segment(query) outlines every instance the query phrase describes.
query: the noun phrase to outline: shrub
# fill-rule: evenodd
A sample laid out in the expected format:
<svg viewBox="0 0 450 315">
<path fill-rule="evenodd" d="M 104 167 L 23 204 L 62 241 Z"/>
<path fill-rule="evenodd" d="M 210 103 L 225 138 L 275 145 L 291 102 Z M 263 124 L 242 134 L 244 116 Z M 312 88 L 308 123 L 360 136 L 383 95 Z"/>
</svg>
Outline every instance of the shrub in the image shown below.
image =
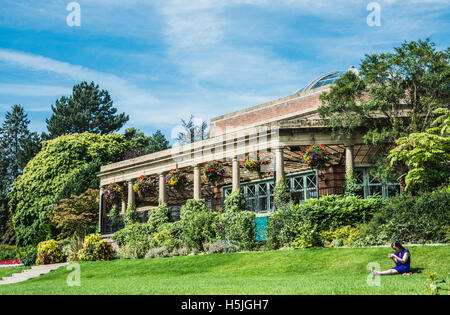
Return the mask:
<svg viewBox="0 0 450 315">
<path fill-rule="evenodd" d="M 275 188 L 274 197 L 274 204 L 276 209 L 284 207 L 290 202 L 291 198 L 290 194 L 289 189 L 285 181 L 278 181 L 276 184 Z"/>
<path fill-rule="evenodd" d="M 111 245 L 104 240 L 102 238 L 100 234 L 92 234 L 85 237 L 82 250 L 81 248 L 79 259 L 83 261 L 95 261 L 99 260 L 101 261 L 108 260 L 112 260 L 114 257 L 114 251 Z"/>
<path fill-rule="evenodd" d="M 132 204 L 134 205 L 129 206 L 126 211 L 124 217 L 124 222 L 125 226 L 131 224 L 138 222 L 138 215 L 136 205 Z"/>
<path fill-rule="evenodd" d="M 232 253 L 236 252 L 239 248 L 236 244 L 230 241 L 226 240 L 217 240 L 216 242 L 212 243 L 204 243 L 203 247 L 205 251 L 209 254 L 222 253 Z"/>
<path fill-rule="evenodd" d="M 313 225 L 309 222 L 300 222 L 297 227 L 298 232 L 295 238 L 289 246 L 297 249 L 302 248 L 308 248 L 322 246 L 320 235 L 317 230 L 317 225 Z"/>
<path fill-rule="evenodd" d="M 164 247 L 153 248 L 149 250 L 145 257 L 147 259 L 151 258 L 166 257 L 174 256 L 175 255 L 171 250 L 171 249 L 166 246 L 162 246 Z"/>
<path fill-rule="evenodd" d="M 50 240 L 48 241 L 44 241 L 39 243 L 37 249 L 37 258 L 36 263 L 37 265 L 50 264 L 59 263 L 63 261 L 63 254 L 60 245 L 54 240 Z"/>
<path fill-rule="evenodd" d="M 69 180 L 82 168 L 96 159 L 100 159 L 102 165 L 118 161 L 121 155 L 130 145 L 122 135 L 112 134 L 104 135 L 84 133 L 62 136 L 42 143 L 42 149 L 33 159 L 28 162 L 21 175 L 17 177 L 11 186 L 11 190 L 8 194 L 9 200 L 9 208 L 12 214 L 12 220 L 17 237 L 18 246 L 34 245 L 43 240 L 56 236 L 55 224 L 51 219 L 53 215 L 53 208 L 60 200 L 59 196 L 64 188 L 64 184 Z M 80 191 L 84 191 L 90 187 L 85 188 Z"/>
<path fill-rule="evenodd" d="M 303 246 L 301 239 L 306 237 L 305 235 L 301 236 L 305 224 L 311 224 L 313 230 L 319 233 L 323 231 L 330 231 L 338 229 L 345 226 L 350 226 L 355 227 L 368 221 L 373 215 L 385 202 L 379 197 L 373 197 L 366 199 L 356 196 L 346 196 L 331 195 L 316 199 L 309 199 L 298 205 L 289 204 L 277 209 L 277 211 L 268 218 L 267 239 L 268 247 L 273 248 L 278 248 L 286 246 L 291 246 L 296 238 L 296 246 Z"/>
<path fill-rule="evenodd" d="M 170 209 L 166 204 L 162 204 L 157 207 L 153 209 L 148 212 L 148 217 L 147 224 L 149 224 L 154 230 L 155 231 L 162 225 L 168 222 L 169 222 L 169 217 Z"/>
<path fill-rule="evenodd" d="M 347 246 L 351 246 L 355 240 L 356 240 L 360 233 L 360 229 L 358 228 L 347 225 L 338 229 L 334 230 L 320 232 L 320 235 L 325 246 L 332 247 Z"/>
<path fill-rule="evenodd" d="M 29 246 L 21 248 L 19 255 L 19 258 L 22 263 L 26 266 L 32 266 L 36 264 L 37 256 L 37 247 L 33 246 Z"/>
<path fill-rule="evenodd" d="M 234 191 L 227 196 L 224 201 L 224 205 L 223 208 L 224 212 L 230 212 L 228 213 L 238 212 L 246 210 L 246 201 L 244 195 L 241 190 L 237 191 Z"/>
<path fill-rule="evenodd" d="M 255 213 L 248 211 L 242 211 L 240 212 L 227 212 L 221 216 L 219 220 L 221 229 L 219 229 L 222 238 L 227 241 L 231 242 L 238 246 L 239 249 L 250 250 L 254 248 L 256 244 L 255 229 Z"/>
<path fill-rule="evenodd" d="M 409 242 L 423 243 L 428 242 L 449 242 L 448 233 L 450 218 L 450 193 L 444 189 L 430 193 L 424 193 L 419 196 L 414 196 L 402 195 L 391 198 L 377 212 L 373 217 L 372 221 L 361 228 L 361 235 L 354 241 L 360 246 L 383 244 L 390 244 L 393 240 L 398 240 L 404 243 Z"/>
<path fill-rule="evenodd" d="M 299 205 L 295 205 L 291 203 L 280 208 L 278 208 L 276 212 L 272 214 L 268 217 L 268 222 L 266 234 L 267 236 L 267 247 L 273 249 L 282 247 L 287 246 L 293 242 L 296 237 L 298 233 L 298 225 L 302 222 L 302 218 Z"/>
<path fill-rule="evenodd" d="M 181 209 L 181 236 L 180 234 L 182 242 L 190 249 L 194 248 L 200 251 L 203 251 L 203 243 L 215 241 L 218 234 L 217 224 L 217 213 L 210 210 L 206 205 L 204 200 L 194 200 L 192 199 L 187 201 L 185 205 Z"/>
<path fill-rule="evenodd" d="M 89 189 L 78 196 L 72 196 L 66 199 L 62 199 L 59 204 L 54 206 L 53 214 L 54 213 L 53 221 L 57 224 L 56 226 L 61 232 L 58 238 L 77 237 L 83 238 L 86 235 L 95 231 L 98 220 L 98 199 L 99 191 L 97 190 Z"/>
<path fill-rule="evenodd" d="M 17 246 L 0 244 L 0 262 L 3 261 L 16 259 L 17 257 L 17 248 L 15 247 Z"/>
</svg>

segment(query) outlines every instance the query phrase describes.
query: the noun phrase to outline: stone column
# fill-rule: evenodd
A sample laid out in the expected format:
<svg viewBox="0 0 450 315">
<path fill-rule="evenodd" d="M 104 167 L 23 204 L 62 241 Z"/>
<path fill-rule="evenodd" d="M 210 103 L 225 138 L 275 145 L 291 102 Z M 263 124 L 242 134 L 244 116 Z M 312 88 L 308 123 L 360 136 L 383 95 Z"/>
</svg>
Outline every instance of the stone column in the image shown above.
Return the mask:
<svg viewBox="0 0 450 315">
<path fill-rule="evenodd" d="M 121 197 L 121 213 L 124 214 L 126 213 L 127 207 L 127 200 L 125 196 L 125 193 L 122 199 Z"/>
<path fill-rule="evenodd" d="M 100 187 L 99 198 L 99 231 L 98 231 L 101 235 L 103 232 L 103 226 L 104 208 L 104 203 L 103 199 L 104 189 L 103 187 Z"/>
<path fill-rule="evenodd" d="M 166 204 L 167 202 L 166 182 L 166 177 L 164 173 L 160 173 L 162 174 L 159 174 L 159 200 L 158 200 L 160 205 L 162 204 Z"/>
<path fill-rule="evenodd" d="M 127 207 L 131 207 L 131 206 L 135 205 L 135 193 L 133 189 L 133 181 L 131 180 L 129 181 L 128 182 L 128 200 Z"/>
<path fill-rule="evenodd" d="M 275 166 L 276 174 L 276 181 L 277 183 L 284 180 L 285 179 L 284 168 L 284 154 L 283 149 L 282 147 L 279 147 L 275 148 L 275 158 L 276 168 Z"/>
<path fill-rule="evenodd" d="M 194 167 L 194 199 L 201 199 L 201 178 L 200 167 L 201 166 L 197 165 L 195 166 Z"/>
<path fill-rule="evenodd" d="M 232 162 L 232 191 L 239 191 L 240 189 L 240 167 L 239 162 L 236 155 L 235 157 L 234 155 Z"/>
<path fill-rule="evenodd" d="M 346 145 L 345 148 L 345 161 L 346 171 L 349 169 L 353 169 L 354 167 L 354 156 L 353 151 L 354 153 L 354 146 L 352 145 Z"/>
</svg>

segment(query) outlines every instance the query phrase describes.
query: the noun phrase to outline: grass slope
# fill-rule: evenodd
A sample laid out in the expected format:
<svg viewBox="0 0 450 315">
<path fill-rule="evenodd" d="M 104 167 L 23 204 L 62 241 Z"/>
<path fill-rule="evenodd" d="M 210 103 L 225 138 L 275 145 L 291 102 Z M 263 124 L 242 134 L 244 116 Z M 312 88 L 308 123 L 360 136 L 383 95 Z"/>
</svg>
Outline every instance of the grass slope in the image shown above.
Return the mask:
<svg viewBox="0 0 450 315">
<path fill-rule="evenodd" d="M 389 248 L 321 248 L 315 249 L 206 255 L 140 260 L 118 260 L 106 262 L 89 262 L 81 263 L 81 287 L 69 287 L 66 282 L 66 277 L 73 271 L 62 268 L 49 274 L 17 284 L 0 286 L 0 294 L 419 294 L 423 293 L 424 284 L 431 271 L 437 272 L 439 276 L 445 277 L 450 270 L 449 260 L 450 246 L 419 246 L 409 248 L 412 255 L 412 266 L 417 272 L 411 276 L 382 276 L 380 286 L 368 286 L 366 280 L 369 273 L 366 269 L 369 262 L 378 262 L 383 270 L 392 267 L 392 262 L 386 255 L 393 251 Z"/>
</svg>

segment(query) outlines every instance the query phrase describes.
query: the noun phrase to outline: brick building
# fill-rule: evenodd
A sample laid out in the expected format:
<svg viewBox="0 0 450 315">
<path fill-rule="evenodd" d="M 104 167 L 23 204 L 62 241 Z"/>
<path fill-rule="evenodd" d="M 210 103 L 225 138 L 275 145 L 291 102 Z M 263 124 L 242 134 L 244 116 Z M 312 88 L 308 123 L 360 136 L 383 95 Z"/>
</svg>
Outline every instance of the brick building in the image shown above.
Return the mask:
<svg viewBox="0 0 450 315">
<path fill-rule="evenodd" d="M 122 213 L 130 204 L 135 204 L 142 217 L 162 201 L 172 207 L 174 220 L 178 216 L 177 212 L 187 199 L 204 199 L 215 209 L 220 208 L 224 199 L 231 191 L 241 189 L 244 193 L 249 209 L 256 212 L 258 216 L 265 216 L 273 210 L 274 189 L 276 181 L 286 180 L 293 200 L 299 202 L 308 198 L 315 198 L 329 194 L 342 194 L 346 169 L 353 168 L 357 178 L 358 184 L 362 186 L 361 195 L 365 197 L 378 193 L 384 196 L 389 196 L 399 191 L 399 183 L 380 183 L 371 178 L 369 171 L 371 158 L 380 148 L 364 146 L 361 135 L 355 134 L 351 138 L 333 137 L 330 130 L 319 116 L 316 109 L 321 105 L 320 94 L 329 91 L 331 85 L 345 72 L 333 72 L 321 76 L 294 94 L 286 97 L 213 118 L 210 122 L 210 135 L 208 139 L 113 164 L 102 166 L 99 173 L 101 192 L 105 185 L 114 182 L 124 186 L 126 193 L 122 203 Z M 310 168 L 300 162 L 299 152 L 311 144 L 320 144 L 325 146 L 330 154 L 330 159 L 326 168 L 319 171 Z M 216 185 L 209 184 L 202 177 L 202 169 L 207 161 L 219 160 L 225 165 L 227 177 Z M 141 175 L 152 177 L 158 184 L 158 193 L 147 198 L 139 198 L 133 190 L 134 181 Z M 262 166 L 260 173 L 250 172 L 241 164 L 247 153 L 261 152 L 269 162 Z M 180 168 L 187 176 L 187 183 L 181 192 L 166 184 L 167 173 L 173 168 Z M 99 208 L 100 214 L 100 228 L 103 233 L 111 232 L 107 220 L 107 210 L 102 201 Z M 353 67 L 347 71 L 357 71 Z"/>
</svg>

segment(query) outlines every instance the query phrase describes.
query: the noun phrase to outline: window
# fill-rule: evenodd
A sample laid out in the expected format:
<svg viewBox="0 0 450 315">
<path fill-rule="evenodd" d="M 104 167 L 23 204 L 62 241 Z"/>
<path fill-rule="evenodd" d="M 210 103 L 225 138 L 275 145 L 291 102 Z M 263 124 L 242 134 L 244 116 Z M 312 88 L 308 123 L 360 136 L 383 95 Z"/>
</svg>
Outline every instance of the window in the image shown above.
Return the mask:
<svg viewBox="0 0 450 315">
<path fill-rule="evenodd" d="M 260 213 L 268 212 L 272 210 L 274 205 L 274 184 L 273 179 L 268 179 L 266 180 L 242 184 L 241 185 L 246 201 L 247 208 L 252 211 Z M 287 184 L 291 192 L 291 196 L 296 203 L 300 202 L 309 198 L 317 198 L 318 194 L 317 183 L 317 174 L 309 171 L 308 173 L 289 175 L 286 176 Z M 231 193 L 231 187 L 223 187 L 223 199 Z"/>
<path fill-rule="evenodd" d="M 382 183 L 378 181 L 370 175 L 370 168 L 356 168 L 355 173 L 357 182 L 362 188 L 360 195 L 365 198 L 373 195 L 378 194 L 384 198 L 396 195 L 396 194 L 400 193 L 400 183 Z"/>
</svg>

